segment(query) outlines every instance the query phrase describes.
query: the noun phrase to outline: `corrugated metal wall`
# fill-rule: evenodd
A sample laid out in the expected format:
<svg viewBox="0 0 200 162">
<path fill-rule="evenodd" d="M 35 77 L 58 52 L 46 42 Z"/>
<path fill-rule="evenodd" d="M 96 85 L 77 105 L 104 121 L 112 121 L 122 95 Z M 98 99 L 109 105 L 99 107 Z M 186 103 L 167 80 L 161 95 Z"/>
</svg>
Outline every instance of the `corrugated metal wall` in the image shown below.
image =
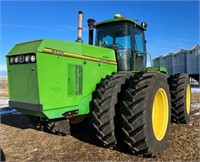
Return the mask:
<svg viewBox="0 0 200 162">
<path fill-rule="evenodd" d="M 172 74 L 185 73 L 186 73 L 186 65 L 187 67 L 186 62 L 186 55 L 187 51 L 185 50 L 181 50 L 176 53 L 172 55 L 172 67 L 173 71 Z"/>
<path fill-rule="evenodd" d="M 195 48 L 188 50 L 186 57 L 187 57 L 187 73 L 192 74 L 200 74 L 200 47 L 196 48 Z"/>
<path fill-rule="evenodd" d="M 170 54 L 164 57 L 163 58 L 161 61 L 163 63 L 161 63 L 163 67 L 166 67 L 168 71 L 168 73 L 172 74 L 173 72 L 173 63 L 172 56 L 173 56 L 170 52 Z"/>
<path fill-rule="evenodd" d="M 159 57 L 157 59 L 156 57 L 153 61 L 153 65 L 157 67 L 163 66 L 161 64 L 161 61 L 159 61 L 163 58 Z"/>
<path fill-rule="evenodd" d="M 166 67 L 168 71 L 169 74 L 172 75 L 180 73 L 187 73 L 190 75 L 200 75 L 200 45 L 198 45 L 188 50 L 185 50 L 183 49 L 177 52 L 173 53 L 169 53 L 168 55 L 164 56 L 160 56 L 154 59 L 153 61 L 153 65 L 157 67 L 159 66 Z"/>
</svg>

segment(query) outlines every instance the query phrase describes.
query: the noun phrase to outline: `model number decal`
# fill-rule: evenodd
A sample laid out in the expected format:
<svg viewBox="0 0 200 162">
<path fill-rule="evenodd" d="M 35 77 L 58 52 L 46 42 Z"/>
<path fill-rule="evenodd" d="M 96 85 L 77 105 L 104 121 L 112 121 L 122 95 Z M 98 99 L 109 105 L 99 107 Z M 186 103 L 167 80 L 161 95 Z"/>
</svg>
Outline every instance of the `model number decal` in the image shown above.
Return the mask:
<svg viewBox="0 0 200 162">
<path fill-rule="evenodd" d="M 53 54 L 64 55 L 64 52 L 59 50 L 52 49 L 52 52 Z"/>
</svg>

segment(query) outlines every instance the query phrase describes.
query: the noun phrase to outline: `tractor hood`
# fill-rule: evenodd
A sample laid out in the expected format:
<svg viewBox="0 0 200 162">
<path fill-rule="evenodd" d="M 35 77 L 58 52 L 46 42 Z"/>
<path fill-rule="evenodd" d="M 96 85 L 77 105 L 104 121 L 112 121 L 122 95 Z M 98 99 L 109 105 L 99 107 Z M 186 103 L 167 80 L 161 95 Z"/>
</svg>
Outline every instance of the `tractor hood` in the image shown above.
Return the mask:
<svg viewBox="0 0 200 162">
<path fill-rule="evenodd" d="M 65 55 L 69 57 L 73 57 L 82 59 L 100 61 L 98 62 L 110 61 L 116 64 L 116 61 L 115 54 L 114 50 L 91 45 L 74 42 L 56 40 L 44 39 L 40 39 L 42 40 L 38 40 L 21 43 L 14 46 L 7 56 L 13 56 L 18 55 L 31 53 L 35 53 L 36 54 L 37 52 L 58 55 Z"/>
<path fill-rule="evenodd" d="M 117 71 L 117 65 L 114 50 L 75 42 L 71 42 L 54 40 L 42 39 L 18 44 L 11 50 L 7 56 L 8 81 L 9 83 L 9 98 L 10 96 L 9 106 L 17 108 L 20 112 L 51 119 L 56 118 L 61 118 L 65 112 L 72 111 L 77 112 L 80 114 L 85 114 L 89 113 L 89 104 L 92 97 L 92 93 L 95 89 L 97 84 L 107 75 Z"/>
</svg>

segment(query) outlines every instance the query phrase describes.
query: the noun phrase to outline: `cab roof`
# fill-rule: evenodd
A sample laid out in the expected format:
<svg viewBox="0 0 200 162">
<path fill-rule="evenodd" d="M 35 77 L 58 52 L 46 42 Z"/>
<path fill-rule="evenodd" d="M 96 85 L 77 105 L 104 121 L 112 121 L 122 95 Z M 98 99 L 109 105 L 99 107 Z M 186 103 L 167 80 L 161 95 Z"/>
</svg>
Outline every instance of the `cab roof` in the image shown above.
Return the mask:
<svg viewBox="0 0 200 162">
<path fill-rule="evenodd" d="M 121 17 L 121 15 L 120 14 L 116 14 L 114 18 L 113 19 L 109 19 L 101 22 L 97 22 L 95 25 L 95 27 L 98 27 L 104 24 L 107 24 L 117 22 L 129 22 L 135 24 L 139 27 L 143 29 L 143 30 L 147 30 L 146 29 L 145 27 L 140 25 L 138 22 L 138 20 L 133 20 L 129 18 L 125 17 Z"/>
</svg>

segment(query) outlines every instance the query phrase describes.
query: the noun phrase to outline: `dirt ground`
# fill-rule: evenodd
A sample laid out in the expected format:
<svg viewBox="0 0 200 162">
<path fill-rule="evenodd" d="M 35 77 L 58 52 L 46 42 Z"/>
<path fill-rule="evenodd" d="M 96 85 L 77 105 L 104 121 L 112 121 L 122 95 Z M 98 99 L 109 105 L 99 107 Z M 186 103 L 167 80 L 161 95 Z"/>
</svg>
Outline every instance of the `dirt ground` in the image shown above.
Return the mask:
<svg viewBox="0 0 200 162">
<path fill-rule="evenodd" d="M 0 77 L 0 98 L 3 97 L 8 96 L 8 85 L 7 78 L 3 77 Z"/>
<path fill-rule="evenodd" d="M 24 115 L 1 115 L 0 134 L 0 146 L 3 152 L 2 153 L 7 161 L 200 161 L 200 93 L 193 93 L 192 96 L 192 104 L 191 119 L 188 124 L 171 124 L 171 127 L 169 137 L 167 144 L 165 148 L 161 154 L 155 158 L 137 157 L 139 156 L 131 155 L 126 152 L 121 152 L 104 148 L 100 145 L 98 141 L 94 135 L 94 130 L 89 126 L 81 133 L 77 134 L 73 134 L 69 136 L 57 136 L 33 129 L 32 125 L 30 123 L 28 118 Z"/>
</svg>

